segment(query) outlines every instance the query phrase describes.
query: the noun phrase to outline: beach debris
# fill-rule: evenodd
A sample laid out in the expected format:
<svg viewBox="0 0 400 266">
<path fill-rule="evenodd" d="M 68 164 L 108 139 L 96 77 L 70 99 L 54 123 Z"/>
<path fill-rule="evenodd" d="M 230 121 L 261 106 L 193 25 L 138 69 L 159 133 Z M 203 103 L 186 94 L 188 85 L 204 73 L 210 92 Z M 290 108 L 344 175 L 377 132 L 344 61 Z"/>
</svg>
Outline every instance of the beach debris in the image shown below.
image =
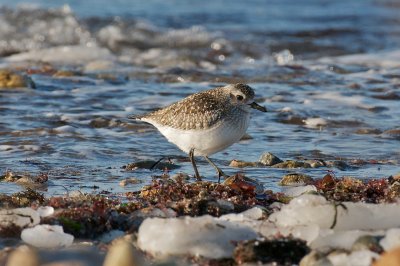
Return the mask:
<svg viewBox="0 0 400 266">
<path fill-rule="evenodd" d="M 25 242 L 29 244 L 38 248 L 46 248 L 65 247 L 69 247 L 73 242 L 74 238 L 71 234 L 64 233 L 62 226 L 56 225 L 41 224 L 34 227 L 22 230 L 21 235 L 21 239 Z"/>
</svg>

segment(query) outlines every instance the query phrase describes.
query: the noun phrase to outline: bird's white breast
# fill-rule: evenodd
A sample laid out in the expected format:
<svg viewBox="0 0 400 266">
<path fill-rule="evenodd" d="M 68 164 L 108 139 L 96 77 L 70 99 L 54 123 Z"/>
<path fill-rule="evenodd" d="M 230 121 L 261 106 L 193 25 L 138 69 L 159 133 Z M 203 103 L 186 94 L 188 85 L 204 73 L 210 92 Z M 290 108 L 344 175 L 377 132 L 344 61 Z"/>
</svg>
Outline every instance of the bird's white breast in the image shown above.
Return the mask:
<svg viewBox="0 0 400 266">
<path fill-rule="evenodd" d="M 242 115 L 234 117 L 237 119 L 224 120 L 212 127 L 207 129 L 186 130 L 178 129 L 162 125 L 149 119 L 143 119 L 143 120 L 152 124 L 172 143 L 178 146 L 183 151 L 187 153 L 193 148 L 195 149 L 194 155 L 200 155 L 207 156 L 220 151 L 230 146 L 241 139 L 241 137 L 245 134 L 249 124 L 250 116 L 248 113 L 242 113 Z"/>
</svg>

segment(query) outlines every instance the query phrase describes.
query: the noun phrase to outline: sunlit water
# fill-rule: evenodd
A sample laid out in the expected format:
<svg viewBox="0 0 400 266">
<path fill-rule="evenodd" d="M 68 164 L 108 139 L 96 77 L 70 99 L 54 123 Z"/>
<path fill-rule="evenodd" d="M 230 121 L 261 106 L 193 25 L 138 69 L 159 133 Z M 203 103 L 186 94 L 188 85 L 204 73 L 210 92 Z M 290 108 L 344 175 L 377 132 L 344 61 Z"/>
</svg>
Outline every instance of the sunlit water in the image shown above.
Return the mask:
<svg viewBox="0 0 400 266">
<path fill-rule="evenodd" d="M 387 177 L 400 172 L 400 129 L 400 54 L 397 49 L 400 43 L 399 6 L 396 2 L 352 1 L 298 1 L 293 5 L 280 1 L 228 1 L 214 1 L 209 5 L 189 1 L 149 1 L 145 2 L 121 1 L 117 3 L 93 1 L 70 1 L 70 6 L 62 9 L 35 9 L 60 7 L 49 1 L 34 1 L 17 8 L 21 1 L 6 1 L 1 12 L 0 53 L 3 57 L 1 67 L 17 67 L 33 80 L 36 89 L 0 90 L 0 172 L 12 171 L 16 173 L 49 173 L 49 186 L 43 190 L 49 195 L 63 194 L 67 191 L 99 192 L 104 190 L 118 192 L 137 190 L 163 171 L 147 170 L 125 171 L 122 166 L 139 160 L 169 158 L 181 167 L 169 173 L 193 173 L 190 163 L 183 159 L 185 155 L 149 125 L 128 120 L 130 114 L 139 114 L 165 106 L 195 92 L 238 81 L 250 84 L 256 91 L 258 102 L 269 109 L 268 113 L 254 112 L 248 132 L 252 139 L 242 141 L 211 157 L 228 173 L 243 172 L 249 177 L 256 178 L 269 189 L 280 190 L 277 182 L 286 173 L 296 171 L 320 178 L 329 170 L 336 175 L 369 178 Z M 353 167 L 343 170 L 332 168 L 300 169 L 255 168 L 236 169 L 227 166 L 232 159 L 255 161 L 268 150 L 282 159 L 307 159 L 344 160 Z M 49 57 L 56 68 L 77 71 L 73 77 L 55 77 L 43 70 L 43 63 L 5 58 L 34 49 L 48 49 L 60 45 L 73 45 L 86 56 L 91 55 L 83 47 L 89 47 L 92 58 L 86 59 L 76 52 L 65 56 L 56 51 Z M 208 180 L 217 180 L 214 171 L 205 161 L 199 159 L 199 171 Z M 122 188 L 117 183 L 127 177 L 139 178 L 143 183 Z M 9 183 L 0 183 L 0 190 L 9 194 L 22 188 Z M 92 66 L 94 60 L 101 61 L 107 65 L 100 70 Z M 106 55 L 99 53 L 98 47 L 106 48 Z M 349 58 L 340 55 L 367 54 Z M 366 161 L 356 166 L 354 160 Z"/>
</svg>

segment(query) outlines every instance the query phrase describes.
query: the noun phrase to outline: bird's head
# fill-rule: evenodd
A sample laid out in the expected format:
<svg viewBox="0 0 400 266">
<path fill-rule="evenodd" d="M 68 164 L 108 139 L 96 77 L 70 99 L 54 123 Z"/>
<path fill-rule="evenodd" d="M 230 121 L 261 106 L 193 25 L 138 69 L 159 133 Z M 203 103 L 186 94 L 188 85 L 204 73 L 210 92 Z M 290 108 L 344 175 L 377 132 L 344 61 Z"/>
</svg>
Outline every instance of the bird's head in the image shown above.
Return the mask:
<svg viewBox="0 0 400 266">
<path fill-rule="evenodd" d="M 225 86 L 229 94 L 230 99 L 231 103 L 248 112 L 250 108 L 252 108 L 263 112 L 267 112 L 267 109 L 265 107 L 261 106 L 255 102 L 254 103 L 254 98 L 255 94 L 253 89 L 249 86 L 245 84 L 239 83 L 235 84 L 232 84 Z"/>
</svg>

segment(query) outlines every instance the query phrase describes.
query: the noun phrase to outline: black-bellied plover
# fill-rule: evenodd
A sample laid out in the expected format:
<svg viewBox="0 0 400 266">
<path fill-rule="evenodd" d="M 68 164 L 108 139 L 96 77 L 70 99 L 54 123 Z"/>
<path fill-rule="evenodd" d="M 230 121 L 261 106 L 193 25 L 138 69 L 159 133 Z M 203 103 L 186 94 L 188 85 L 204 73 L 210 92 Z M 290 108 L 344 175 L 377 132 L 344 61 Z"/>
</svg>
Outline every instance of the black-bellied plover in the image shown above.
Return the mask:
<svg viewBox="0 0 400 266">
<path fill-rule="evenodd" d="M 259 105 L 254 101 L 254 91 L 250 86 L 238 83 L 212 89 L 193 94 L 181 100 L 162 109 L 147 114 L 131 117 L 140 120 L 149 123 L 156 127 L 168 140 L 176 145 L 183 151 L 188 154 L 194 169 L 195 177 L 199 180 L 201 179 L 193 156 L 203 156 L 217 171 L 219 177 L 226 176 L 223 171 L 212 162 L 208 157 L 210 155 L 225 149 L 241 139 L 246 132 L 249 124 L 251 107 L 266 113 L 266 108 Z"/>
</svg>

